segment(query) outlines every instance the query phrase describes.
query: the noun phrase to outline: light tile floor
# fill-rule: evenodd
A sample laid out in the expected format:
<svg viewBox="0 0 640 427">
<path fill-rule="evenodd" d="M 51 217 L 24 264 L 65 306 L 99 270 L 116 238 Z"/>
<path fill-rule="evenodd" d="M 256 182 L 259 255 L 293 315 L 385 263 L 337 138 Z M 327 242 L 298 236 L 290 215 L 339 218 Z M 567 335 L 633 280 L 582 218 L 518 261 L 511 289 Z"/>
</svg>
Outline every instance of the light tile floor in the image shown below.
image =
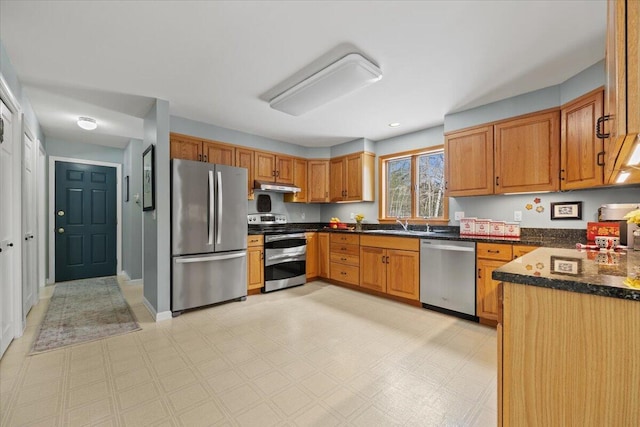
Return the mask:
<svg viewBox="0 0 640 427">
<path fill-rule="evenodd" d="M 164 322 L 154 323 L 142 303 L 142 285 L 120 284 L 142 327 L 141 331 L 37 355 L 27 356 L 49 300 L 45 298 L 29 313 L 25 335 L 12 343 L 0 362 L 0 426 L 65 426 L 335 426 L 496 426 L 496 338 L 495 329 L 316 281 L 301 287 L 264 295 L 251 296 L 244 302 L 234 302 L 191 312 Z M 52 287 L 44 290 L 50 296 Z"/>
</svg>

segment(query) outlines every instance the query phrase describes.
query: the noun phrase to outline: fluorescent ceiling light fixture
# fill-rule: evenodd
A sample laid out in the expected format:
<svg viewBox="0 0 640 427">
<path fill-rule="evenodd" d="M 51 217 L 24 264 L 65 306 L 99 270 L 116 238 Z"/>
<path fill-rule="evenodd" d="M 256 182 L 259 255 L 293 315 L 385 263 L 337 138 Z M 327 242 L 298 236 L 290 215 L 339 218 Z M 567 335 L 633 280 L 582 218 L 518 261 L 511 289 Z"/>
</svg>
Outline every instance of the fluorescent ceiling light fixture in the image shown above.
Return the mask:
<svg viewBox="0 0 640 427">
<path fill-rule="evenodd" d="M 624 172 L 620 172 L 616 180 L 616 183 L 624 183 L 629 176 L 630 174 L 630 172 L 626 172 L 622 171 Z"/>
<path fill-rule="evenodd" d="M 79 117 L 77 121 L 78 126 L 86 130 L 95 130 L 97 127 L 97 123 L 95 119 L 87 117 Z"/>
<path fill-rule="evenodd" d="M 396 122 L 392 122 L 394 123 L 389 123 L 389 125 L 387 126 L 392 127 L 399 127 L 400 125 L 400 123 Z"/>
<path fill-rule="evenodd" d="M 636 141 L 635 147 L 627 163 L 627 166 L 634 166 L 640 164 L 640 135 L 637 136 Z"/>
<path fill-rule="evenodd" d="M 358 53 L 352 53 L 347 55 L 293 86 L 270 100 L 270 107 L 294 116 L 299 116 L 333 100 L 382 79 L 382 73 L 381 69 Z"/>
</svg>

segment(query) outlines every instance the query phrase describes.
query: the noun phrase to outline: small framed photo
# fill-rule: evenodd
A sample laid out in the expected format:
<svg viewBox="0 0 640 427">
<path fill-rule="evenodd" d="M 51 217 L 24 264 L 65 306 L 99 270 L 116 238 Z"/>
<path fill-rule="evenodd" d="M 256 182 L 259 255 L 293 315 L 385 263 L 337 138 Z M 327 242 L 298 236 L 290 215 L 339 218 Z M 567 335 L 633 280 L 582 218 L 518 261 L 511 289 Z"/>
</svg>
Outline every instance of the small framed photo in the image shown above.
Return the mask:
<svg viewBox="0 0 640 427">
<path fill-rule="evenodd" d="M 154 158 L 154 146 L 152 143 L 143 153 L 142 157 L 143 165 L 142 172 L 143 170 L 143 211 L 150 211 L 155 209 L 155 202 L 154 197 L 155 191 Z"/>
<path fill-rule="evenodd" d="M 571 275 L 578 275 L 582 273 L 582 258 L 576 258 L 566 257 L 550 256 L 551 265 L 550 270 L 552 274 Z"/>
<path fill-rule="evenodd" d="M 559 202 L 555 203 L 551 203 L 551 220 L 560 220 L 564 219 L 573 220 L 577 219 L 578 220 L 582 219 L 582 202 Z"/>
<path fill-rule="evenodd" d="M 124 180 L 124 201 L 127 202 L 129 201 L 129 176 L 127 175 Z"/>
</svg>

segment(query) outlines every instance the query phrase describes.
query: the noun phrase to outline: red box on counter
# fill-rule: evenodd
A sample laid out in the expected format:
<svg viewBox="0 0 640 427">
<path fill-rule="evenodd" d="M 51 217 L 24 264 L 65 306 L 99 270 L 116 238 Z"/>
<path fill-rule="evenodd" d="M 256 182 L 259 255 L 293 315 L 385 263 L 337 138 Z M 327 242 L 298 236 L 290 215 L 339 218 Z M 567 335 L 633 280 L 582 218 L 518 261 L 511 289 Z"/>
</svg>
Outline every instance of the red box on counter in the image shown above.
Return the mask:
<svg viewBox="0 0 640 427">
<path fill-rule="evenodd" d="M 594 242 L 596 236 L 607 236 L 620 237 L 620 226 L 619 222 L 611 221 L 613 222 L 587 222 L 587 242 Z"/>
</svg>

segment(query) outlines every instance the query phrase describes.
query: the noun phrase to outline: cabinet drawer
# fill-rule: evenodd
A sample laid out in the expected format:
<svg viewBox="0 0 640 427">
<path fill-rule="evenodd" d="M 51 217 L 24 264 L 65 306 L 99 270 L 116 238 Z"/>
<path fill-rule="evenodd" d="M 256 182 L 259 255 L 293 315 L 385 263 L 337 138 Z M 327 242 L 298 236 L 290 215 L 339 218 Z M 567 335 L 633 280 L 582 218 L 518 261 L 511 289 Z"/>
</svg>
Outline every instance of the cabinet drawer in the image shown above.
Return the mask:
<svg viewBox="0 0 640 427">
<path fill-rule="evenodd" d="M 499 244 L 481 243 L 477 243 L 477 258 L 500 260 L 508 261 L 512 259 L 512 245 L 508 244 Z"/>
<path fill-rule="evenodd" d="M 331 253 L 351 255 L 359 256 L 359 245 L 349 244 L 341 244 L 331 243 Z"/>
<path fill-rule="evenodd" d="M 330 256 L 331 262 L 334 262 L 348 264 L 358 266 L 359 264 L 359 255 L 345 254 L 340 253 L 332 252 Z"/>
<path fill-rule="evenodd" d="M 248 235 L 247 238 L 247 245 L 248 247 L 257 246 L 263 246 L 264 236 L 262 235 Z"/>
<path fill-rule="evenodd" d="M 415 251 L 420 251 L 420 239 L 408 237 L 383 236 L 375 235 L 362 235 L 360 241 L 361 246 L 378 247 L 380 248 Z"/>
<path fill-rule="evenodd" d="M 538 248 L 537 246 L 516 245 L 513 245 L 513 257 L 514 259 L 522 256 Z"/>
<path fill-rule="evenodd" d="M 359 268 L 355 266 L 352 266 L 339 263 L 331 262 L 330 269 L 330 278 L 334 280 L 358 286 L 359 282 Z"/>
<path fill-rule="evenodd" d="M 330 239 L 331 243 L 346 244 L 352 244 L 359 245 L 359 234 L 335 233 L 330 233 Z"/>
</svg>

